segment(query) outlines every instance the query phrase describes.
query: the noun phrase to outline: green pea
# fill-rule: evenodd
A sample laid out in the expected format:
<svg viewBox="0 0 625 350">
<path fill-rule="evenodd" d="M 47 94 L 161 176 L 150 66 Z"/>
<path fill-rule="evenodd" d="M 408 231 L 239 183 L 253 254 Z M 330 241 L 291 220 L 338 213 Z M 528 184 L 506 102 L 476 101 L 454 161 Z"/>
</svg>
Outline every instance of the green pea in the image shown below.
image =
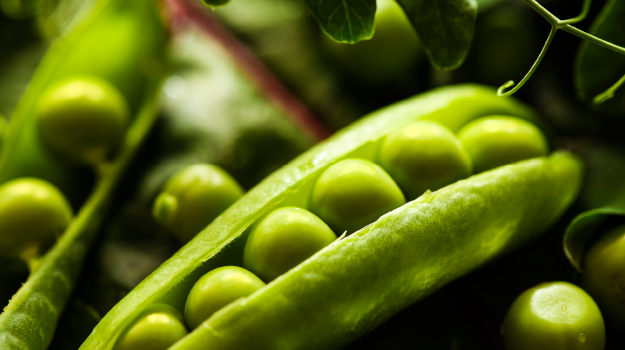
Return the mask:
<svg viewBox="0 0 625 350">
<path fill-rule="evenodd" d="M 90 164 L 98 164 L 105 160 L 110 151 L 122 141 L 129 119 L 129 109 L 125 100 L 116 87 L 98 77 L 84 76 L 63 81 L 48 89 L 41 98 L 38 108 L 38 127 L 40 136 L 49 149 L 62 157 L 72 161 Z"/>
<path fill-rule="evenodd" d="M 603 318 L 599 309 L 591 297 L 582 289 L 572 284 L 565 282 L 551 282 L 538 285 L 523 292 L 514 302 L 509 310 L 502 328 L 506 350 L 572 350 L 576 349 L 595 350 L 604 349 L 605 341 L 605 331 Z"/>
<path fill-rule="evenodd" d="M 584 268 L 581 281 L 583 288 L 594 298 L 604 314 L 608 325 L 625 330 L 625 226 L 621 226 L 612 230 L 600 238 L 588 251 L 585 256 L 584 263 Z"/>
<path fill-rule="evenodd" d="M 477 173 L 522 160 L 546 155 L 548 151 L 547 141 L 541 131 L 530 123 L 517 118 L 504 116 L 491 116 L 476 120 L 468 124 L 459 131 L 458 135 L 465 148 L 472 159 L 474 170 Z"/>
<path fill-rule="evenodd" d="M 379 163 L 399 185 L 409 198 L 413 199 L 418 197 L 428 189 L 434 191 L 447 185 L 469 176 L 472 169 L 471 161 L 458 138 L 446 128 L 438 123 L 427 121 L 421 121 L 407 126 L 393 133 L 389 134 L 382 144 L 378 155 Z"/>
<path fill-rule="evenodd" d="M 61 192 L 48 182 L 33 178 L 20 178 L 4 183 L 0 188 L 0 256 L 11 258 L 18 258 L 27 253 L 36 255 L 49 245 L 53 243 L 55 239 L 63 233 L 72 219 L 72 208 Z"/>
<path fill-rule="evenodd" d="M 191 239 L 232 204 L 243 195 L 244 191 L 238 183 L 226 172 L 218 166 L 207 164 L 194 164 L 180 170 L 169 179 L 163 190 L 156 199 L 153 206 L 153 215 L 156 220 L 172 231 L 180 242 L 185 243 Z"/>
<path fill-rule="evenodd" d="M 198 327 L 202 322 L 210 317 L 215 312 L 237 299 L 248 296 L 266 285 L 265 283 L 252 273 L 242 268 L 234 266 L 226 266 L 212 270 L 200 278 L 194 285 L 189 293 L 185 306 L 184 315 L 187 326 L 191 329 Z"/>
<path fill-rule="evenodd" d="M 309 211 L 294 207 L 284 207 L 273 211 L 257 224 L 247 239 L 243 259 L 245 267 L 266 281 L 271 281 L 299 264 L 332 242 L 336 239 L 334 232 L 320 219 Z"/>
<path fill-rule="evenodd" d="M 386 213 L 405 204 L 404 195 L 391 177 L 379 166 L 369 161 L 361 159 L 345 159 L 327 168 L 317 181 L 313 189 L 310 203 L 311 211 L 317 215 L 338 233 L 346 232 L 351 233 L 373 222 Z"/>
<path fill-rule="evenodd" d="M 420 62 L 423 56 L 423 50 L 418 38 L 410 22 L 397 2 L 393 0 L 376 0 L 377 7 L 375 15 L 375 31 L 372 38 L 352 44 L 336 43 L 325 35 L 324 41 L 329 54 L 334 58 L 341 67 L 341 73 L 348 73 L 355 79 L 374 85 L 394 83 L 410 74 L 410 69 Z"/>
<path fill-rule="evenodd" d="M 164 304 L 153 304 L 143 312 L 124 334 L 120 337 L 113 350 L 165 350 L 182 338 L 188 333 L 184 325 L 184 321 L 180 312 L 171 306 Z"/>
</svg>

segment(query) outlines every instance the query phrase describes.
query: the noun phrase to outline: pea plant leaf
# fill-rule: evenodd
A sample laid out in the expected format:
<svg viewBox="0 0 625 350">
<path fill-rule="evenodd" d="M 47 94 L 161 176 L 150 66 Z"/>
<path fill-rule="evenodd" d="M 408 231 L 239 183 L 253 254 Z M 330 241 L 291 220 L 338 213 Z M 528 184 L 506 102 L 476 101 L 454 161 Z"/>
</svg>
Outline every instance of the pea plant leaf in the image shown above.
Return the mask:
<svg viewBox="0 0 625 350">
<path fill-rule="evenodd" d="M 310 12 L 317 21 L 325 33 L 337 42 L 353 43 L 373 37 L 374 19 L 376 8 L 376 4 L 375 0 L 303 0 Z"/>
<path fill-rule="evenodd" d="M 582 273 L 583 260 L 585 253 L 591 242 L 618 221 L 622 222 L 625 215 L 625 182 L 622 175 L 625 170 L 625 151 L 617 147 L 600 143 L 593 143 L 584 150 L 584 159 L 587 171 L 584 187 L 580 195 L 581 205 L 585 208 L 590 209 L 576 216 L 567 227 L 563 240 L 563 246 L 564 252 L 572 266 Z"/>
<path fill-rule="evenodd" d="M 581 99 L 591 98 L 601 93 L 617 82 L 621 76 L 625 75 L 625 56 L 594 44 L 588 41 L 583 41 L 577 53 L 574 75 L 577 92 Z M 625 16 L 625 1 L 609 0 L 604 6 L 599 16 L 597 16 L 590 29 L 590 33 L 602 39 L 617 45 L 625 46 L 625 28 L 622 23 Z M 625 113 L 625 89 L 619 89 L 613 98 L 600 105 L 603 110 L 614 113 Z"/>
<path fill-rule="evenodd" d="M 475 19 L 477 12 L 477 0 L 398 0 L 398 2 L 415 28 L 433 67 L 443 71 L 456 69 L 462 64 L 468 53 L 473 36 Z"/>
</svg>

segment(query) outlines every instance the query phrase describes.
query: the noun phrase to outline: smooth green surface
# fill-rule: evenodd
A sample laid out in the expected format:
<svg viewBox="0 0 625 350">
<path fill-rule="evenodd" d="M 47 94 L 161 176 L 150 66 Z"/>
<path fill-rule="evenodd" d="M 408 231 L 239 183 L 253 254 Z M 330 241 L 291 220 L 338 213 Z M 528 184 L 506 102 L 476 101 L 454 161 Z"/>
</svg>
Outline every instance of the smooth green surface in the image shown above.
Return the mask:
<svg viewBox="0 0 625 350">
<path fill-rule="evenodd" d="M 243 189 L 232 177 L 219 166 L 208 164 L 194 164 L 181 169 L 168 180 L 162 191 L 156 199 L 153 206 L 153 215 L 155 219 L 169 229 L 181 243 L 186 243 L 244 194 Z"/>
<path fill-rule="evenodd" d="M 74 161 L 95 165 L 99 164 L 104 161 L 109 153 L 123 139 L 129 119 L 129 109 L 124 98 L 116 88 L 100 78 L 89 76 L 69 78 L 49 88 L 41 99 L 37 113 L 39 133 L 45 145 L 61 157 Z"/>
<path fill-rule="evenodd" d="M 381 145 L 378 157 L 379 164 L 388 172 L 404 192 L 408 200 L 415 199 L 429 189 L 433 191 L 469 176 L 473 170 L 471 160 L 459 139 L 445 127 L 435 122 L 423 121 L 407 126 L 389 135 Z"/>
<path fill-rule="evenodd" d="M 85 257 L 110 204 L 114 188 L 156 118 L 156 94 L 165 66 L 163 58 L 165 31 L 162 25 L 158 6 L 151 0 L 126 1 L 114 0 L 100 0 L 82 21 L 52 44 L 37 69 L 25 93 L 13 114 L 0 152 L 0 182 L 26 176 L 40 177 L 49 181 L 61 190 L 71 202 L 82 203 L 79 211 L 59 240 L 37 263 L 29 278 L 15 294 L 0 316 L 0 349 L 45 349 L 52 340 L 59 318 L 77 280 Z M 65 165 L 46 151 L 38 136 L 36 111 L 40 97 L 55 82 L 75 75 L 94 75 L 107 80 L 117 87 L 128 101 L 135 121 L 129 129 L 114 160 L 106 166 L 98 169 L 98 178 L 87 199 L 75 195 L 86 174 Z"/>
<path fill-rule="evenodd" d="M 590 296 L 580 288 L 567 282 L 551 282 L 538 285 L 523 292 L 513 303 L 508 312 L 502 329 L 505 343 L 506 350 L 574 350 L 580 349 L 593 350 L 603 350 L 605 345 L 605 329 L 602 316 L 597 306 Z"/>
<path fill-rule="evenodd" d="M 265 283 L 252 273 L 240 267 L 232 266 L 225 266 L 213 270 L 204 275 L 195 283 L 188 296 L 185 304 L 184 317 L 187 325 L 190 329 L 194 329 L 211 316 L 215 312 L 237 299 L 248 296 L 266 285 Z"/>
<path fill-rule="evenodd" d="M 539 129 L 531 123 L 509 116 L 490 116 L 469 123 L 458 132 L 458 136 L 472 160 L 474 172 L 477 173 L 503 165 L 522 160 L 547 155 L 548 147 L 545 137 Z"/>
<path fill-rule="evenodd" d="M 250 225 L 264 215 L 280 207 L 295 206 L 306 208 L 313 183 L 324 169 L 341 159 L 356 156 L 374 160 L 381 140 L 389 133 L 421 119 L 437 121 L 455 132 L 468 122 L 485 115 L 506 114 L 534 120 L 535 116 L 531 110 L 513 99 L 498 99 L 493 89 L 474 85 L 461 85 L 437 89 L 390 106 L 373 113 L 305 153 L 267 178 L 238 201 L 167 261 L 163 264 L 132 291 L 106 315 L 81 347 L 88 350 L 110 349 L 122 330 L 145 308 L 153 303 L 166 302 L 180 310 L 184 309 L 184 299 L 197 279 L 213 268 L 225 265 L 221 260 L 242 245 L 239 239 Z M 394 252 L 379 250 L 379 260 L 393 259 Z M 576 177 L 569 172 L 568 177 Z M 359 328 L 359 333 L 366 330 Z"/>
<path fill-rule="evenodd" d="M 244 266 L 266 281 L 271 281 L 299 264 L 332 242 L 336 239 L 334 232 L 318 217 L 307 210 L 295 207 L 285 207 L 273 211 L 259 222 L 252 231 L 246 242 L 243 259 Z"/>
<path fill-rule="evenodd" d="M 331 245 L 252 296 L 229 305 L 170 349 L 177 350 L 205 347 L 213 350 L 234 349 L 335 349 L 379 325 L 398 311 L 462 275 L 536 236 L 556 220 L 575 198 L 581 184 L 582 166 L 578 159 L 567 153 L 558 153 L 549 157 L 530 160 L 503 167 L 471 177 L 432 193 L 428 193 L 385 216 L 372 225 L 337 243 Z"/>
<path fill-rule="evenodd" d="M 363 159 L 345 159 L 331 166 L 323 172 L 313 187 L 310 203 L 310 210 L 317 215 L 332 228 L 336 233 L 341 234 L 346 231 L 350 234 L 371 223 L 384 214 L 402 205 L 406 202 L 403 194 L 395 182 L 381 167 L 374 163 Z"/>
<path fill-rule="evenodd" d="M 181 314 L 177 310 L 170 306 L 165 304 L 156 304 L 146 310 L 119 340 L 115 347 L 115 350 L 165 350 L 188 333 Z"/>
<path fill-rule="evenodd" d="M 477 14 L 477 2 L 473 0 L 398 0 L 417 32 L 420 40 L 434 67 L 444 71 L 456 69 L 462 64 L 468 53 L 473 36 L 475 21 Z"/>
<path fill-rule="evenodd" d="M 375 18 L 375 32 L 373 38 L 350 45 L 335 42 L 328 38 L 325 42 L 329 52 L 339 63 L 344 71 L 350 73 L 353 78 L 371 84 L 385 84 L 392 83 L 405 76 L 407 72 L 419 62 L 422 56 L 422 49 L 415 31 L 401 8 L 394 0 L 378 0 Z"/>
<path fill-rule="evenodd" d="M 625 226 L 619 226 L 604 234 L 588 251 L 585 256 L 584 263 L 584 270 L 582 276 L 581 284 L 586 291 L 592 296 L 599 306 L 606 320 L 606 323 L 616 329 L 625 330 L 625 305 L 622 300 L 625 300 Z"/>
<path fill-rule="evenodd" d="M 0 188 L 0 256 L 7 258 L 28 258 L 24 254 L 30 254 L 30 259 L 43 253 L 45 248 L 51 245 L 65 230 L 72 218 L 72 208 L 61 192 L 48 182 L 32 178 L 21 178 L 4 183 Z"/>
</svg>

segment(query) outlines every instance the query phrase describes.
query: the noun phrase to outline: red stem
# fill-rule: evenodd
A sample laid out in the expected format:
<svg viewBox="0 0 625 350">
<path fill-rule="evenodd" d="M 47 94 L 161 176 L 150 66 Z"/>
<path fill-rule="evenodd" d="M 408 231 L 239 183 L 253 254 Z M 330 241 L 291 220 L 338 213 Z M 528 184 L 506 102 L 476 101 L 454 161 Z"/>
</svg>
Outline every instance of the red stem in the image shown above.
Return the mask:
<svg viewBox="0 0 625 350">
<path fill-rule="evenodd" d="M 314 139 L 320 141 L 328 137 L 331 133 L 302 103 L 285 88 L 282 84 L 263 64 L 253 53 L 222 25 L 218 21 L 214 16 L 204 9 L 199 0 L 166 0 L 167 9 L 170 16 L 170 23 L 173 31 L 178 31 L 190 24 L 197 26 L 206 35 L 219 44 L 241 70 L 249 77 L 251 81 L 273 104 L 279 108 L 297 125 Z"/>
</svg>

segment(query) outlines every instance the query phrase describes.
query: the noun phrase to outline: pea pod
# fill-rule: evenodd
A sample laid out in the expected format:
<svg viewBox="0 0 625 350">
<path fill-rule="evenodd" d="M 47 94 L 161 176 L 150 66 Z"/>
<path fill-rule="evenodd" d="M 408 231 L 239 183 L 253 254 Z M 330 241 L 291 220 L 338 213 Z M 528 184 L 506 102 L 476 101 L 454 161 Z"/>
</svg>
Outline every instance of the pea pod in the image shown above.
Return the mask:
<svg viewBox="0 0 625 350">
<path fill-rule="evenodd" d="M 182 349 L 209 348 L 209 344 L 223 349 L 315 349 L 340 345 L 373 328 L 396 312 L 448 282 L 535 235 L 555 220 L 575 197 L 581 180 L 581 165 L 571 155 L 559 154 L 551 157 L 535 159 L 482 174 L 426 195 L 395 210 L 348 238 L 330 245 L 250 297 L 236 301 L 217 313 L 173 348 Z M 344 158 L 375 159 L 380 143 L 390 133 L 419 119 L 434 120 L 455 131 L 473 119 L 490 114 L 503 114 L 534 119 L 532 111 L 513 100 L 498 99 L 492 90 L 477 86 L 465 85 L 439 89 L 396 104 L 374 113 L 306 153 L 266 179 L 238 201 L 138 286 L 104 317 L 80 349 L 112 349 L 114 342 L 143 309 L 154 303 L 167 303 L 181 310 L 188 292 L 199 277 L 214 267 L 240 263 L 242 250 L 249 227 L 259 218 L 276 208 L 288 206 L 307 207 L 314 182 L 326 168 Z"/>
<path fill-rule="evenodd" d="M 150 0 L 127 1 L 119 0 L 99 0 L 90 14 L 52 45 L 36 71 L 10 122 L 0 155 L 0 183 L 19 177 L 34 177 L 46 179 L 61 189 L 79 211 L 55 245 L 42 257 L 33 263 L 29 278 L 15 294 L 0 316 L 0 349 L 45 349 L 51 342 L 58 319 L 78 277 L 83 260 L 111 201 L 114 189 L 155 119 L 157 110 L 157 94 L 164 68 L 164 47 L 165 31 L 160 19 L 158 4 Z M 37 127 L 37 108 L 44 93 L 49 87 L 61 80 L 79 75 L 96 77 L 107 81 L 118 89 L 130 105 L 132 121 L 115 154 L 97 167 L 94 184 L 84 178 L 93 178 L 88 168 L 71 165 L 50 153 L 39 138 Z"/>
</svg>

